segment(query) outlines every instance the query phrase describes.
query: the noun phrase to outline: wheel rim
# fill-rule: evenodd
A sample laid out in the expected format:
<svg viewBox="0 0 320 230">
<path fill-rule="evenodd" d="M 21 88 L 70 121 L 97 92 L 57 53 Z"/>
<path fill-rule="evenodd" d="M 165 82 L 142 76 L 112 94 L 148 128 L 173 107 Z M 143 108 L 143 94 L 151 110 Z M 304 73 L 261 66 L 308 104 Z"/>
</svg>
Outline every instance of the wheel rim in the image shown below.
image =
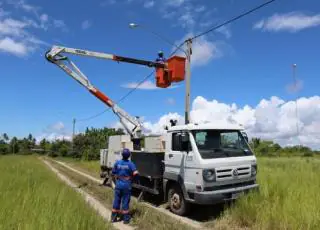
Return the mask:
<svg viewBox="0 0 320 230">
<path fill-rule="evenodd" d="M 171 198 L 171 201 L 172 205 L 175 209 L 179 209 L 181 206 L 181 200 L 179 194 L 176 193 L 175 192 Z"/>
</svg>

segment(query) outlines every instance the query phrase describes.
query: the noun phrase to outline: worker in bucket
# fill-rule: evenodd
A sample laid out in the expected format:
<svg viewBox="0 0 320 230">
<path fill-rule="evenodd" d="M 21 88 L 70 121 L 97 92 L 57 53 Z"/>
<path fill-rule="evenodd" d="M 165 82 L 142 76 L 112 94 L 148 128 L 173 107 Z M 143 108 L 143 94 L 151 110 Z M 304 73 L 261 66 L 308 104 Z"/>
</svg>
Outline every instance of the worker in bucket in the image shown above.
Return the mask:
<svg viewBox="0 0 320 230">
<path fill-rule="evenodd" d="M 122 160 L 116 161 L 112 170 L 112 176 L 116 179 L 116 183 L 114 193 L 114 198 L 111 218 L 111 222 L 117 222 L 118 217 L 122 218 L 125 224 L 129 224 L 131 217 L 129 213 L 129 207 L 131 195 L 131 184 L 133 179 L 137 179 L 138 173 L 135 165 L 129 158 L 131 154 L 130 150 L 125 148 L 122 152 Z M 120 208 L 121 205 L 122 211 Z"/>
<path fill-rule="evenodd" d="M 161 51 L 159 51 L 158 54 L 158 59 L 157 57 L 156 62 L 163 64 L 165 64 L 166 60 L 164 57 L 164 53 Z"/>
</svg>

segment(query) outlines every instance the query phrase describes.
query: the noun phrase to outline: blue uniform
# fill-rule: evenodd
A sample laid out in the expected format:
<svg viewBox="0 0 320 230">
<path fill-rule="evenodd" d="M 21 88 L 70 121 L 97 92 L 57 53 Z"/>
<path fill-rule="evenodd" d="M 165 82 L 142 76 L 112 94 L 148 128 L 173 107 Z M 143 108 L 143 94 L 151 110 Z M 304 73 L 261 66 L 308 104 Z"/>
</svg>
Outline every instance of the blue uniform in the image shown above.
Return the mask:
<svg viewBox="0 0 320 230">
<path fill-rule="evenodd" d="M 167 60 L 163 57 L 158 57 L 156 60 L 156 62 L 164 64 L 166 61 Z"/>
<path fill-rule="evenodd" d="M 129 207 L 131 195 L 132 181 L 133 177 L 137 175 L 139 173 L 138 172 L 134 163 L 128 160 L 123 159 L 116 162 L 112 170 L 112 174 L 116 177 L 116 184 L 114 194 L 113 210 L 112 208 L 113 217 L 120 213 L 124 214 L 123 215 L 124 221 L 129 221 L 130 219 L 129 211 Z M 120 206 L 122 203 L 122 211 L 120 210 Z"/>
</svg>

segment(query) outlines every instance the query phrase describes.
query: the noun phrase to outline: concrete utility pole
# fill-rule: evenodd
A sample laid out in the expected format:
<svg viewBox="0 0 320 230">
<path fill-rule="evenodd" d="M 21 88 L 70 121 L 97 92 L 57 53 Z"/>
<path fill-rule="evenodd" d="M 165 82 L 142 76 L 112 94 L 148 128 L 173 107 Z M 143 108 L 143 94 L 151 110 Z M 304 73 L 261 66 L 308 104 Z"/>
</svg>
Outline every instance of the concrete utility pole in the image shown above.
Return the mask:
<svg viewBox="0 0 320 230">
<path fill-rule="evenodd" d="M 72 141 L 72 151 L 74 151 L 74 142 L 75 130 L 76 120 L 74 117 L 73 122 L 73 128 Z"/>
<path fill-rule="evenodd" d="M 297 97 L 295 100 L 296 112 L 295 110 L 296 114 L 296 124 L 297 134 L 297 138 L 299 145 L 299 147 L 301 147 L 301 143 L 299 135 L 299 131 L 298 116 L 298 106 Z M 296 91 L 297 93 L 298 89 L 296 74 L 296 70 L 297 64 L 293 64 L 292 66 L 293 72 L 294 88 L 293 92 L 294 91 Z"/>
<path fill-rule="evenodd" d="M 187 56 L 186 69 L 186 87 L 185 104 L 185 124 L 189 124 L 190 122 L 190 86 L 191 68 L 191 64 L 192 46 L 192 41 L 193 40 L 190 39 L 186 40 L 187 48 L 187 53 L 186 51 Z"/>
</svg>

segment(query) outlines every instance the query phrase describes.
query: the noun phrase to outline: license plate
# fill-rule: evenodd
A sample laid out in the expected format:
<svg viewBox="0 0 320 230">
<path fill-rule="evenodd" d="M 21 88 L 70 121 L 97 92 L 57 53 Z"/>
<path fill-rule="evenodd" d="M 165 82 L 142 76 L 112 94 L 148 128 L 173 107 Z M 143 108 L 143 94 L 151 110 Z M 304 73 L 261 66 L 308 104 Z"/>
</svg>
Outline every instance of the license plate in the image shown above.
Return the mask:
<svg viewBox="0 0 320 230">
<path fill-rule="evenodd" d="M 239 192 L 237 193 L 233 193 L 232 195 L 232 199 L 236 199 L 243 193 Z"/>
</svg>

